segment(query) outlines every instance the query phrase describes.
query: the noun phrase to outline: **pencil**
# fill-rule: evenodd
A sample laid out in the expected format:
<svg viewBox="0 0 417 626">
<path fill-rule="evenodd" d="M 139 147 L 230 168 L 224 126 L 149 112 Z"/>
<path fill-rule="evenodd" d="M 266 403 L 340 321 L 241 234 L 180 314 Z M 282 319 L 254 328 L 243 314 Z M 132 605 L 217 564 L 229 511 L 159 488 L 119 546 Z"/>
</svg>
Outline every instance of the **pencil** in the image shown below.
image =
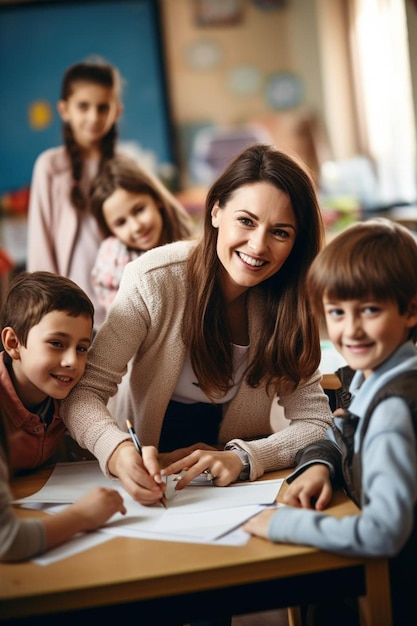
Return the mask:
<svg viewBox="0 0 417 626">
<path fill-rule="evenodd" d="M 130 420 L 126 420 L 128 431 L 134 444 L 136 449 L 142 458 L 142 449 L 140 443 L 131 423 Z"/>
<path fill-rule="evenodd" d="M 138 438 L 132 424 L 131 423 L 127 418 L 126 422 L 127 428 L 136 449 L 140 456 L 142 457 L 142 448 Z M 166 505 L 163 499 L 161 497 L 160 502 L 165 509 L 166 509 Z"/>
</svg>

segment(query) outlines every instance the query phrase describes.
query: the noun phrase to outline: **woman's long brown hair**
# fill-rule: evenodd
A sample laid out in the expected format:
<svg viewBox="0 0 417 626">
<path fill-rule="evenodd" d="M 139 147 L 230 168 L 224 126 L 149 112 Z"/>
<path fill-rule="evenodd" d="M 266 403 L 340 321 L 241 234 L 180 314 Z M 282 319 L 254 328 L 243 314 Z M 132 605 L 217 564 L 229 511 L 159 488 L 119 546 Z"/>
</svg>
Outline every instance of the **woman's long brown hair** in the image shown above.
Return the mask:
<svg viewBox="0 0 417 626">
<path fill-rule="evenodd" d="M 319 365 L 321 353 L 318 321 L 312 314 L 306 297 L 305 282 L 310 264 L 322 247 L 324 234 L 323 224 L 313 181 L 306 168 L 290 157 L 272 146 L 257 144 L 246 149 L 234 160 L 211 186 L 206 201 L 203 235 L 188 261 L 188 299 L 183 322 L 183 339 L 190 352 L 191 361 L 201 389 L 209 396 L 217 397 L 231 388 L 233 373 L 231 335 L 226 318 L 220 285 L 221 265 L 216 251 L 217 231 L 211 224 L 211 210 L 216 203 L 223 208 L 236 190 L 245 185 L 265 182 L 288 194 L 295 217 L 297 232 L 295 244 L 287 260 L 278 272 L 255 288 L 263 295 L 262 334 L 257 339 L 256 351 L 246 371 L 246 382 L 254 388 L 263 383 L 277 392 L 294 390 L 300 382 L 311 376 Z"/>
</svg>

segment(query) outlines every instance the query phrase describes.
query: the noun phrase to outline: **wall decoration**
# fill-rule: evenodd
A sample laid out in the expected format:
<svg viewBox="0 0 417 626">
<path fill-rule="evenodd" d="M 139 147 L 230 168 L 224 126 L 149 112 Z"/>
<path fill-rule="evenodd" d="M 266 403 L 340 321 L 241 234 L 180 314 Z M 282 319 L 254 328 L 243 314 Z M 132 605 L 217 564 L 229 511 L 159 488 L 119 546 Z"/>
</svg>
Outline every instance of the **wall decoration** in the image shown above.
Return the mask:
<svg viewBox="0 0 417 626">
<path fill-rule="evenodd" d="M 265 94 L 266 101 L 271 108 L 278 110 L 284 110 L 294 108 L 300 104 L 301 104 L 304 94 L 303 84 L 300 78 L 293 74 L 289 73 L 277 73 L 268 79 L 266 83 Z"/>
<path fill-rule="evenodd" d="M 28 110 L 29 126 L 34 130 L 42 130 L 46 128 L 52 124 L 53 118 L 53 109 L 51 105 L 48 101 L 44 100 L 33 101 L 29 106 Z"/>
<path fill-rule="evenodd" d="M 234 25 L 240 23 L 242 16 L 242 0 L 193 0 L 194 4 L 194 8 L 195 24 L 198 26 L 207 26 Z"/>
<path fill-rule="evenodd" d="M 220 47 L 216 42 L 209 40 L 202 40 L 202 39 L 193 42 L 186 47 L 185 52 L 185 58 L 187 65 L 196 70 L 208 70 L 212 69 L 218 65 L 222 57 L 222 51 Z"/>
<path fill-rule="evenodd" d="M 249 95 L 257 92 L 260 88 L 262 80 L 262 75 L 258 68 L 248 65 L 236 65 L 229 73 L 229 86 L 232 91 L 238 95 Z"/>
</svg>

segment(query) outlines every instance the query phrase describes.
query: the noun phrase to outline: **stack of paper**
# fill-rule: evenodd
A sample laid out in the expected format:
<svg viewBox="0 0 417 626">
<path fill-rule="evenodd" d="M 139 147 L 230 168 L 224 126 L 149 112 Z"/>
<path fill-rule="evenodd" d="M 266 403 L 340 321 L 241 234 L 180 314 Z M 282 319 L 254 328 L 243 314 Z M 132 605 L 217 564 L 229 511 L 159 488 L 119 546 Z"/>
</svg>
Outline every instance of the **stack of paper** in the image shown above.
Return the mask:
<svg viewBox="0 0 417 626">
<path fill-rule="evenodd" d="M 201 486 L 188 486 L 182 490 L 175 490 L 175 475 L 168 478 L 166 495 L 168 499 L 166 510 L 159 503 L 151 507 L 146 507 L 134 501 L 117 480 L 111 480 L 104 476 L 97 462 L 89 461 L 57 464 L 47 483 L 36 493 L 31 496 L 15 501 L 29 508 L 43 506 L 48 513 L 54 513 L 83 496 L 95 486 L 105 486 L 118 490 L 122 496 L 127 510 L 127 515 L 115 514 L 99 532 L 111 536 L 126 536 L 151 539 L 207 543 L 220 543 L 230 545 L 246 543 L 248 536 L 243 532 L 235 534 L 231 531 L 239 528 L 245 521 L 267 506 L 274 506 L 278 492 L 284 480 L 257 481 L 232 484 L 227 487 L 215 487 L 211 483 Z"/>
</svg>

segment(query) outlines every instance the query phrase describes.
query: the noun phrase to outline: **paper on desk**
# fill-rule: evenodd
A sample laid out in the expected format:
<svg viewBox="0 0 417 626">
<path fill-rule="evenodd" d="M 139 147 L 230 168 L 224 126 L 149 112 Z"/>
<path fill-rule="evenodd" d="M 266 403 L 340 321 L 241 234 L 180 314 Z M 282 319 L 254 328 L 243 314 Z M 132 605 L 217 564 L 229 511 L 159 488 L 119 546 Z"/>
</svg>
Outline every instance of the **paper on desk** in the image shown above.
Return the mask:
<svg viewBox="0 0 417 626">
<path fill-rule="evenodd" d="M 163 534 L 138 532 L 136 530 L 123 526 L 118 529 L 116 534 L 111 527 L 103 527 L 99 532 L 110 537 L 115 536 L 119 536 L 144 539 L 173 542 L 206 544 L 217 545 L 238 546 L 245 545 L 250 538 L 250 534 L 245 532 L 240 527 L 225 534 L 214 540 L 206 539 L 202 539 L 199 537 L 195 537 L 188 535 L 184 535 L 164 533 Z"/>
<path fill-rule="evenodd" d="M 38 565 L 47 565 L 63 559 L 101 544 L 111 539 L 111 536 L 96 532 L 94 533 L 87 533 L 75 536 L 74 538 L 57 547 L 52 549 L 41 555 L 31 560 Z"/>
<path fill-rule="evenodd" d="M 140 532 L 128 526 L 120 526 L 115 530 L 111 525 L 94 532 L 80 535 L 56 548 L 50 550 L 44 554 L 31 560 L 36 564 L 45 566 L 60 560 L 64 559 L 101 544 L 111 539 L 115 536 L 119 536 L 164 541 L 177 541 L 185 543 L 202 543 L 215 545 L 234 546 L 240 546 L 245 545 L 251 536 L 241 528 L 237 528 L 213 540 L 207 539 L 202 540 L 201 537 L 194 537 L 190 535 L 163 533 L 164 534 Z M 50 514 L 65 509 L 67 505 L 53 505 L 45 508 Z M 266 507 L 258 506 L 255 512 L 258 512 Z"/>
<path fill-rule="evenodd" d="M 101 471 L 97 461 L 80 461 L 79 462 L 61 463 L 57 464 L 48 480 L 40 490 L 32 495 L 15 501 L 18 503 L 29 503 L 56 504 L 63 503 L 68 504 L 74 502 L 83 496 L 94 487 L 99 486 L 109 487 L 117 490 L 122 489 L 119 480 L 112 480 L 106 477 Z"/>
<path fill-rule="evenodd" d="M 181 509 L 171 509 L 167 510 L 166 514 L 159 518 L 154 526 L 154 532 L 165 533 L 182 537 L 187 536 L 207 540 L 216 540 L 233 529 L 238 527 L 261 510 L 263 508 L 258 505 L 250 505 L 248 506 L 240 506 L 233 508 L 228 508 L 212 510 L 206 510 L 202 512 L 190 512 L 188 508 L 184 513 Z"/>
<path fill-rule="evenodd" d="M 121 493 L 127 512 L 125 516 L 117 514 L 102 528 L 102 532 L 116 536 L 134 536 L 140 538 L 211 543 L 235 529 L 260 510 L 260 505 L 267 505 L 274 502 L 283 480 L 276 480 L 234 484 L 227 487 L 201 486 L 187 487 L 180 491 L 175 491 L 173 481 L 169 486 L 170 496 L 166 510 L 158 504 L 151 507 L 145 507 L 134 501 L 117 480 L 111 480 L 103 475 L 97 462 L 88 461 L 57 464 L 47 483 L 34 495 L 17 501 L 25 506 L 36 505 L 40 503 L 71 503 L 83 496 L 95 486 L 99 485 L 115 488 Z M 56 512 L 57 507 L 49 507 L 48 512 Z"/>
<path fill-rule="evenodd" d="M 109 479 L 101 472 L 98 462 L 92 461 L 61 463 L 56 465 L 50 477 L 43 487 L 33 495 L 17 500 L 17 503 L 73 503 L 96 486 L 104 486 L 118 490 L 124 499 L 129 515 L 144 515 L 143 510 L 164 511 L 158 504 L 154 507 L 144 507 L 135 502 L 124 489 L 119 481 Z M 272 504 L 275 500 L 280 487 L 283 481 L 279 480 L 248 482 L 233 484 L 226 487 L 202 486 L 189 487 L 179 491 L 174 491 L 171 480 L 167 490 L 169 492 L 167 509 L 177 509 L 181 508 L 181 512 L 200 512 L 210 510 L 229 508 L 254 504 Z"/>
<path fill-rule="evenodd" d="M 186 541 L 213 542 L 240 526 L 251 517 L 261 511 L 264 507 L 260 505 L 251 505 L 232 508 L 217 509 L 212 511 L 192 512 L 186 511 L 179 513 L 173 513 L 169 510 L 165 511 L 152 507 L 151 511 L 148 511 L 149 515 L 140 517 L 128 514 L 126 518 L 111 521 L 102 527 L 103 532 L 117 536 L 135 536 L 139 538 L 175 541 Z"/>
</svg>

